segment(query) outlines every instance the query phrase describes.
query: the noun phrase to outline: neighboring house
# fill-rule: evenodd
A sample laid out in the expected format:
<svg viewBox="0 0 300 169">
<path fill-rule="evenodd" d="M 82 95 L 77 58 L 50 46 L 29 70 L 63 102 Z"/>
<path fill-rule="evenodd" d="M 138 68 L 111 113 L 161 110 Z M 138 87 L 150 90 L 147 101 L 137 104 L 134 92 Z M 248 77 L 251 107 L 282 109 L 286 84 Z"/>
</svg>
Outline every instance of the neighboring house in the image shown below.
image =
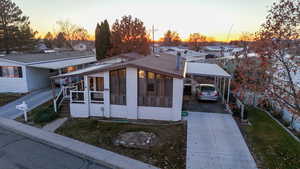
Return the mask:
<svg viewBox="0 0 300 169">
<path fill-rule="evenodd" d="M 130 53 L 104 60 L 98 64 L 84 69 L 52 77 L 55 79 L 60 78 L 66 78 L 76 76 L 80 76 L 84 79 L 83 83 L 84 87 L 78 90 L 74 90 L 70 92 L 70 111 L 72 117 L 88 117 L 92 116 L 97 117 L 137 119 L 167 120 L 176 121 L 181 120 L 182 101 L 183 93 L 183 88 L 186 66 L 185 62 L 173 55 L 165 54 L 157 55 L 141 56 L 136 54 Z M 61 103 L 55 103 L 56 106 Z"/>
<path fill-rule="evenodd" d="M 95 54 L 92 52 L 56 52 L 52 53 L 46 53 L 24 54 L 18 54 L 0 55 L 0 93 L 8 92 L 23 93 L 31 92 L 32 91 L 43 88 L 50 87 L 50 81 L 49 77 L 60 73 L 73 71 L 84 67 L 88 64 L 95 62 L 96 60 Z"/>
<path fill-rule="evenodd" d="M 82 43 L 78 43 L 74 45 L 73 44 L 73 49 L 76 51 L 86 51 L 88 48 L 86 44 Z"/>
</svg>

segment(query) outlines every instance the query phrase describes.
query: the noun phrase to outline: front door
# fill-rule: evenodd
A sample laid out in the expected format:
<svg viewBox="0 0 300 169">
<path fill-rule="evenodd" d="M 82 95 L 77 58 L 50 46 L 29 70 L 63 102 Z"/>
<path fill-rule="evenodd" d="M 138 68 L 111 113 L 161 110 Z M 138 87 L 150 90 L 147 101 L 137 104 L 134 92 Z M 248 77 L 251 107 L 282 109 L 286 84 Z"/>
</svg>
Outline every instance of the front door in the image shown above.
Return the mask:
<svg viewBox="0 0 300 169">
<path fill-rule="evenodd" d="M 103 116 L 104 114 L 104 78 L 102 77 L 90 77 L 89 80 L 89 86 L 90 90 L 89 94 L 90 106 L 90 115 L 93 116 Z"/>
</svg>

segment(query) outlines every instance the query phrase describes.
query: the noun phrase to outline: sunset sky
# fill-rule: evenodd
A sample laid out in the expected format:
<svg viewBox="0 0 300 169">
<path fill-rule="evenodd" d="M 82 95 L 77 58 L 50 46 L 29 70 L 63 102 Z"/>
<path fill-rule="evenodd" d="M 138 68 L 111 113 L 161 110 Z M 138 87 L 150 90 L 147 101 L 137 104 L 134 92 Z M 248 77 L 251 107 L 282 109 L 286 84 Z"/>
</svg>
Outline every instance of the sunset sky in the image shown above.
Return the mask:
<svg viewBox="0 0 300 169">
<path fill-rule="evenodd" d="M 106 19 L 112 24 L 119 17 L 130 14 L 141 19 L 149 31 L 154 23 L 157 30 L 155 40 L 164 35 L 162 34 L 169 29 L 177 31 L 183 39 L 187 38 L 190 33 L 197 32 L 214 37 L 218 40 L 227 40 L 227 35 L 232 25 L 232 31 L 230 35 L 230 39 L 234 39 L 238 38 L 239 34 L 243 32 L 252 32 L 256 31 L 264 20 L 268 9 L 275 0 L 146 0 L 58 0 L 12 0 L 23 10 L 24 14 L 29 16 L 34 29 L 40 32 L 40 34 L 45 34 L 46 32 L 55 30 L 56 21 L 67 19 L 73 23 L 85 27 L 93 36 L 96 23 Z"/>
</svg>

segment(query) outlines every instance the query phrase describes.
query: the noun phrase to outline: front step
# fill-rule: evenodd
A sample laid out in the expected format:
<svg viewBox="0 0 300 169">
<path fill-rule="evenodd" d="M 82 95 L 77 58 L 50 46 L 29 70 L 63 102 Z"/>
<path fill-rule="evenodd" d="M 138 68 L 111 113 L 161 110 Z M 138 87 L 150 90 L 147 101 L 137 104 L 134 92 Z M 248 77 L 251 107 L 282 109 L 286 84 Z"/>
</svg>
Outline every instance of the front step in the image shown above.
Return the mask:
<svg viewBox="0 0 300 169">
<path fill-rule="evenodd" d="M 65 99 L 61 104 L 60 109 L 60 114 L 64 116 L 66 115 L 67 116 L 71 115 L 70 114 L 70 100 L 69 99 Z"/>
</svg>

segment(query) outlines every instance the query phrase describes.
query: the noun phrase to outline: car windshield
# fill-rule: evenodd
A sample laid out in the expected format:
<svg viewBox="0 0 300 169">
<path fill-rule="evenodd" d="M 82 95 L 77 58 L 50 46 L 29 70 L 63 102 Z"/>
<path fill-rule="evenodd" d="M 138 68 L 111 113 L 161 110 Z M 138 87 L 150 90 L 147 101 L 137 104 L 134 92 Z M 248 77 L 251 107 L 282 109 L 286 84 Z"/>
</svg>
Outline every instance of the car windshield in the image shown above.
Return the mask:
<svg viewBox="0 0 300 169">
<path fill-rule="evenodd" d="M 201 91 L 207 91 L 212 92 L 210 91 L 215 91 L 215 88 L 211 86 L 201 86 Z"/>
</svg>

